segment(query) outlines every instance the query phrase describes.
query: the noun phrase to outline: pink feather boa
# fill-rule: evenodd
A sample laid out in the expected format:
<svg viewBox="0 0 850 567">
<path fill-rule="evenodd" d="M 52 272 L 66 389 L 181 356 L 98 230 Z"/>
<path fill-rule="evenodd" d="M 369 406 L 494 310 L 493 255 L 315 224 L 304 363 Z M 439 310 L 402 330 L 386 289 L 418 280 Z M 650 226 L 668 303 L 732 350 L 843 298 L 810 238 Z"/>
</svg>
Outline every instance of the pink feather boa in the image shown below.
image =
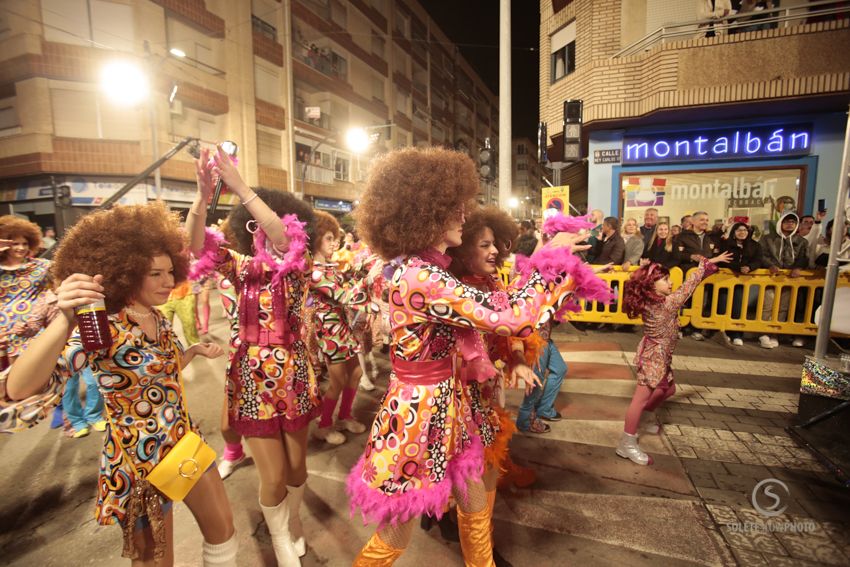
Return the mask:
<svg viewBox="0 0 850 567">
<path fill-rule="evenodd" d="M 198 260 L 191 265 L 188 277 L 192 280 L 200 280 L 213 274 L 216 270 L 218 264 L 217 260 L 220 246 L 226 242 L 222 233 L 207 226 L 205 230 L 204 244 L 201 252 L 198 256 Z"/>
<path fill-rule="evenodd" d="M 573 298 L 608 303 L 614 300 L 614 295 L 607 282 L 598 277 L 595 272 L 568 248 L 555 248 L 545 247 L 528 257 L 518 257 L 516 262 L 517 270 L 521 275 L 520 285 L 526 283 L 534 271 L 538 271 L 545 281 L 550 282 L 558 281 L 565 275 L 574 282 Z M 555 316 L 562 320 L 565 311 L 580 311 L 581 307 L 574 299 L 564 304 Z"/>
<path fill-rule="evenodd" d="M 277 286 L 285 276 L 294 271 L 305 271 L 307 267 L 307 247 L 309 238 L 304 229 L 306 223 L 299 221 L 295 214 L 288 214 L 280 218 L 285 228 L 285 234 L 289 240 L 289 246 L 282 258 L 268 252 L 267 237 L 263 229 L 258 229 L 254 234 L 255 261 L 261 262 L 269 266 L 274 273 L 271 284 Z M 215 272 L 219 261 L 219 249 L 226 241 L 221 233 L 208 227 L 205 231 L 204 245 L 201 253 L 189 273 L 190 279 L 197 280 L 210 275 Z"/>
<path fill-rule="evenodd" d="M 350 511 L 352 518 L 359 507 L 364 524 L 374 522 L 378 524 L 379 529 L 387 524 L 396 525 L 404 523 L 413 518 L 426 514 L 438 518 L 442 517 L 453 488 L 457 488 L 465 498 L 467 479 L 480 477 L 483 473 L 483 446 L 478 435 L 470 435 L 471 444 L 461 453 L 453 457 L 447 465 L 446 477 L 429 488 L 415 489 L 399 494 L 387 495 L 376 489 L 370 487 L 362 480 L 362 473 L 366 458 L 363 454 L 349 474 L 346 483 L 346 489 L 350 499 Z"/>
<path fill-rule="evenodd" d="M 280 284 L 283 278 L 293 271 L 304 272 L 307 268 L 307 247 L 309 239 L 304 229 L 307 223 L 299 221 L 295 214 L 288 214 L 280 217 L 285 229 L 285 234 L 289 241 L 288 249 L 281 258 L 269 252 L 268 247 L 274 247 L 267 243 L 267 236 L 261 228 L 254 233 L 254 248 L 255 252 L 254 261 L 263 262 L 273 270 L 272 285 L 276 286 Z"/>
<path fill-rule="evenodd" d="M 579 217 L 567 216 L 559 213 L 546 219 L 543 225 L 542 233 L 549 235 L 554 235 L 561 232 L 577 233 L 581 230 L 594 228 L 596 225 L 591 221 L 589 216 Z"/>
</svg>

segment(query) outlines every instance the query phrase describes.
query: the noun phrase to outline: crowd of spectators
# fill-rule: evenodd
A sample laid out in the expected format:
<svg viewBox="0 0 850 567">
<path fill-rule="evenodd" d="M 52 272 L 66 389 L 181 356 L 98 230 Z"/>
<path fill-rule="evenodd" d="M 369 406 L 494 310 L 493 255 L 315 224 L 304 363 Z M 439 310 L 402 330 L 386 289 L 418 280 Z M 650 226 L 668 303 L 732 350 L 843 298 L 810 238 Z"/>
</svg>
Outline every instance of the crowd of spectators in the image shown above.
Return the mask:
<svg viewBox="0 0 850 567">
<path fill-rule="evenodd" d="M 777 220 L 775 228 L 760 237 L 754 227 L 738 219 L 715 222 L 711 225 L 708 213 L 700 211 L 682 217 L 679 224 L 660 222 L 657 208 L 649 208 L 644 211 L 643 224 L 639 226 L 636 218 L 604 217 L 603 210 L 594 210 L 589 214 L 597 226 L 590 232 L 588 242 L 592 248 L 585 253 L 587 262 L 599 265 L 611 264 L 624 270 L 650 262 L 658 263 L 669 269 L 677 267 L 686 272 L 697 265 L 702 257 L 712 258 L 726 252 L 732 253 L 732 260 L 718 265 L 740 275 L 746 275 L 757 269 L 767 269 L 773 276 L 784 270 L 789 278 L 798 278 L 802 270 L 818 269 L 826 265 L 832 231 L 831 220 L 822 231 L 826 211 L 800 217 L 795 212 L 786 212 Z M 725 289 L 720 292 L 718 302 L 731 310 L 732 318 L 740 318 L 743 310 L 750 312 L 749 318 L 754 318 L 759 288 L 751 287 L 748 297 L 744 297 L 743 286 L 735 286 L 731 299 Z M 534 223 L 523 220 L 517 248 L 533 250 L 536 240 Z M 792 290 L 786 288 L 779 296 L 779 321 L 788 321 Z M 761 319 L 770 319 L 776 300 L 774 288 L 768 287 L 765 291 Z M 792 320 L 800 321 L 808 290 L 802 289 L 798 298 L 796 313 L 789 314 Z M 757 339 L 762 348 L 775 348 L 779 344 L 776 335 L 763 334 Z M 743 332 L 729 331 L 726 336 L 736 346 L 743 346 Z M 687 327 L 682 331 L 696 340 L 703 340 L 708 333 Z M 850 234 L 845 234 L 844 257 L 850 259 Z M 706 294 L 704 314 L 711 313 L 710 294 Z M 793 337 L 792 344 L 799 347 L 805 345 L 802 337 Z M 719 313 L 727 313 L 719 306 Z"/>
</svg>

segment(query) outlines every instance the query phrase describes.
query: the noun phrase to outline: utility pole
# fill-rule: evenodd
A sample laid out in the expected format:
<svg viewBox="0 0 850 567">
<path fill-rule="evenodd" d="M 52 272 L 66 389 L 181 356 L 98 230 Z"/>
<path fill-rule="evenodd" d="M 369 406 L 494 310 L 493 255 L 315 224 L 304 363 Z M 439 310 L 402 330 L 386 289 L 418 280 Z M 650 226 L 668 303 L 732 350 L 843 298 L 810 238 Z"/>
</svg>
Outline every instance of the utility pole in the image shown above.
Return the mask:
<svg viewBox="0 0 850 567">
<path fill-rule="evenodd" d="M 511 157 L 512 143 L 511 118 L 511 0 L 500 0 L 500 47 L 499 52 L 500 62 L 499 85 L 499 191 L 499 206 L 504 210 L 508 210 L 511 196 L 512 172 L 512 161 Z"/>
</svg>

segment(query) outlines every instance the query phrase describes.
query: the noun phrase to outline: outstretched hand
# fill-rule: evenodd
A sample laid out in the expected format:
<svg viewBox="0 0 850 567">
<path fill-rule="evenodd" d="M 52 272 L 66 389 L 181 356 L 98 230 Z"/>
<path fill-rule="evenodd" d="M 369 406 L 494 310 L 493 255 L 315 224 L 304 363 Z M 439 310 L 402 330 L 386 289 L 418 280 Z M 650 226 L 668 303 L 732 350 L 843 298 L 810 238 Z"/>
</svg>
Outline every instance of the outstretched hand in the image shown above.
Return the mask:
<svg viewBox="0 0 850 567">
<path fill-rule="evenodd" d="M 517 364 L 514 369 L 515 376 L 523 381 L 525 385 L 525 391 L 526 395 L 531 393 L 536 385 L 537 386 L 542 387 L 542 383 L 537 375 L 532 370 L 530 367 L 524 364 Z"/>
<path fill-rule="evenodd" d="M 588 235 L 564 232 L 562 232 L 555 235 L 549 242 L 547 246 L 551 248 L 570 248 L 572 252 L 577 252 L 590 249 L 590 245 L 579 244 L 587 239 Z"/>
<path fill-rule="evenodd" d="M 251 191 L 242 179 L 230 155 L 225 152 L 219 144 L 213 157 L 215 164 L 212 169 L 214 174 L 220 178 L 236 195 L 242 198 L 244 194 Z"/>
<path fill-rule="evenodd" d="M 202 148 L 199 158 L 195 159 L 196 176 L 198 193 L 201 195 L 203 203 L 207 203 L 214 190 L 214 182 L 211 170 L 207 167 L 210 157 L 210 153 L 208 148 Z"/>
<path fill-rule="evenodd" d="M 194 350 L 194 354 L 198 356 L 202 356 L 209 359 L 214 359 L 223 355 L 224 351 L 222 347 L 216 343 L 210 342 L 201 342 L 189 347 Z"/>
<path fill-rule="evenodd" d="M 708 260 L 708 262 L 715 264 L 722 263 L 726 263 L 730 262 L 733 258 L 733 256 L 731 252 L 728 251 L 723 253 Z"/>
</svg>

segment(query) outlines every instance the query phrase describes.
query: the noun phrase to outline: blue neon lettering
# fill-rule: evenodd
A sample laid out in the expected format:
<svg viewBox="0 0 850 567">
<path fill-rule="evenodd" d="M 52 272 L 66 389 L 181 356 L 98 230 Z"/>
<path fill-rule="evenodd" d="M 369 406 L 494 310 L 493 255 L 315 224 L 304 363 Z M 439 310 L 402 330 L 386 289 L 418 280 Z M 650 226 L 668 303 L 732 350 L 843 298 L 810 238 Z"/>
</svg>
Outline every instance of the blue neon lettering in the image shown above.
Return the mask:
<svg viewBox="0 0 850 567">
<path fill-rule="evenodd" d="M 779 127 L 775 126 L 758 126 L 743 128 L 714 129 L 689 133 L 659 133 L 644 135 L 626 136 L 623 141 L 623 163 L 645 163 L 675 161 L 681 162 L 720 159 L 764 158 L 784 155 L 797 156 L 810 154 L 812 142 L 812 124 L 792 124 Z"/>
<path fill-rule="evenodd" d="M 801 148 L 806 149 L 809 147 L 809 137 L 808 133 L 803 132 L 801 133 L 796 133 L 791 135 L 791 149 L 796 149 L 796 141 L 798 137 L 804 138 L 804 142 L 801 146 Z"/>
<path fill-rule="evenodd" d="M 757 152 L 761 147 L 761 140 L 758 136 L 751 137 L 752 133 L 747 131 L 746 138 L 745 151 L 749 154 L 753 154 Z M 754 141 L 755 143 L 755 148 L 751 150 L 751 146 Z"/>
<path fill-rule="evenodd" d="M 766 147 L 766 151 L 773 153 L 778 153 L 782 152 L 783 148 L 783 139 L 781 135 L 784 129 L 775 130 L 769 139 L 770 140 Z"/>
</svg>

